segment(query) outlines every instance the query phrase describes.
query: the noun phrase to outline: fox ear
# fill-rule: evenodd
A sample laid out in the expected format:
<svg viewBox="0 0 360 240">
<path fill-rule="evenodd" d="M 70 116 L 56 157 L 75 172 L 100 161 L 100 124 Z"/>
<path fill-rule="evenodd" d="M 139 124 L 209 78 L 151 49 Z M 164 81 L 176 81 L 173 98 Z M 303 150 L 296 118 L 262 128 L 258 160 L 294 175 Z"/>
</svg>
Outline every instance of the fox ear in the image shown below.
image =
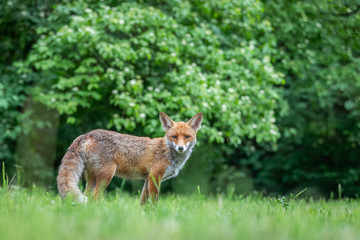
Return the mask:
<svg viewBox="0 0 360 240">
<path fill-rule="evenodd" d="M 203 113 L 197 113 L 196 115 L 191 118 L 188 122 L 188 123 L 192 129 L 193 128 L 196 132 L 201 128 L 201 124 L 203 120 Z"/>
<path fill-rule="evenodd" d="M 167 132 L 174 124 L 173 120 L 167 115 L 165 113 L 161 112 L 160 111 L 159 117 L 163 127 L 164 131 Z"/>
</svg>

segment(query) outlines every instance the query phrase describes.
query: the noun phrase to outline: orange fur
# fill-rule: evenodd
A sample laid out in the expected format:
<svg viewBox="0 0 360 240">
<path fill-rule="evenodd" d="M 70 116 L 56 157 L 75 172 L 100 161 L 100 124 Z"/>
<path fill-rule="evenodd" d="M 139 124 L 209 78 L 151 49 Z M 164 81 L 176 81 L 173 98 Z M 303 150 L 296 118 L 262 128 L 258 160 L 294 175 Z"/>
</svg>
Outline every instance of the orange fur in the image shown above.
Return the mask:
<svg viewBox="0 0 360 240">
<path fill-rule="evenodd" d="M 77 185 L 82 174 L 85 173 L 87 183 L 85 191 L 87 195 L 91 194 L 96 200 L 99 196 L 100 192 L 108 186 L 114 176 L 130 179 L 145 179 L 145 181 L 140 200 L 142 204 L 147 203 L 149 199 L 155 203 L 158 199 L 161 182 L 176 176 L 191 154 L 192 149 L 196 142 L 196 133 L 200 128 L 203 116 L 200 112 L 192 118 L 189 122 L 174 122 L 165 113 L 160 113 L 160 119 L 166 134 L 164 137 L 151 139 L 146 137 L 140 137 L 104 130 L 95 130 L 80 136 L 75 139 L 64 156 L 61 163 L 57 180 L 59 193 L 64 198 L 69 194 L 73 195 L 78 202 L 86 202 L 87 198 L 81 193 Z"/>
</svg>

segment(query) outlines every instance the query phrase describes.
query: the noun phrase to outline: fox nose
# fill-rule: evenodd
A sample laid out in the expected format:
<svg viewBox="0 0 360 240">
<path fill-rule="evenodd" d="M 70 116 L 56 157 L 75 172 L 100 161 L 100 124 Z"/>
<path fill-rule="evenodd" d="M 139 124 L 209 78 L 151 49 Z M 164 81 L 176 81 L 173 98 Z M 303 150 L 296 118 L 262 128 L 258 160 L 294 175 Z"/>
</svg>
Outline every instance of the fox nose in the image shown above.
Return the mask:
<svg viewBox="0 0 360 240">
<path fill-rule="evenodd" d="M 179 146 L 178 149 L 179 151 L 183 151 L 184 149 L 184 147 L 183 146 Z"/>
</svg>

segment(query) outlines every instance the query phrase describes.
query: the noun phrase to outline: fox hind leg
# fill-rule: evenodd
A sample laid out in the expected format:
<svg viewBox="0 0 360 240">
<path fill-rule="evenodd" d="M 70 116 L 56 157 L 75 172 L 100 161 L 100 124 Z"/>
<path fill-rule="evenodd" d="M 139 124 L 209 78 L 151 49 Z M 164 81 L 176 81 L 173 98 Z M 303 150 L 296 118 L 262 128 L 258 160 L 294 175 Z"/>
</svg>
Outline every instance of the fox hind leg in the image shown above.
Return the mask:
<svg viewBox="0 0 360 240">
<path fill-rule="evenodd" d="M 89 195 L 91 191 L 95 188 L 96 181 L 95 177 L 93 173 L 89 171 L 86 171 L 85 178 L 86 176 L 86 183 L 85 194 L 88 195 Z"/>
<path fill-rule="evenodd" d="M 95 179 L 95 186 L 93 189 L 92 194 L 94 199 L 98 199 L 99 197 L 100 192 L 107 188 L 116 172 L 116 166 L 115 164 L 101 170 L 97 175 Z"/>
</svg>

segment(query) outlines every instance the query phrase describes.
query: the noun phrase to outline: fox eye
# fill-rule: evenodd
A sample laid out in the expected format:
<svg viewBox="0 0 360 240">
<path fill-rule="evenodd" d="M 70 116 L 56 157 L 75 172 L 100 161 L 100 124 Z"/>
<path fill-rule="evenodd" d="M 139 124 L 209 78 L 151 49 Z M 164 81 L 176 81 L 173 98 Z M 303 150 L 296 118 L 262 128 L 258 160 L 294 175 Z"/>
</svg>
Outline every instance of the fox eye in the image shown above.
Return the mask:
<svg viewBox="0 0 360 240">
<path fill-rule="evenodd" d="M 186 140 L 187 138 L 191 138 L 190 137 L 189 135 L 185 135 Z"/>
<path fill-rule="evenodd" d="M 177 136 L 175 135 L 173 135 L 172 138 L 177 139 Z"/>
</svg>

